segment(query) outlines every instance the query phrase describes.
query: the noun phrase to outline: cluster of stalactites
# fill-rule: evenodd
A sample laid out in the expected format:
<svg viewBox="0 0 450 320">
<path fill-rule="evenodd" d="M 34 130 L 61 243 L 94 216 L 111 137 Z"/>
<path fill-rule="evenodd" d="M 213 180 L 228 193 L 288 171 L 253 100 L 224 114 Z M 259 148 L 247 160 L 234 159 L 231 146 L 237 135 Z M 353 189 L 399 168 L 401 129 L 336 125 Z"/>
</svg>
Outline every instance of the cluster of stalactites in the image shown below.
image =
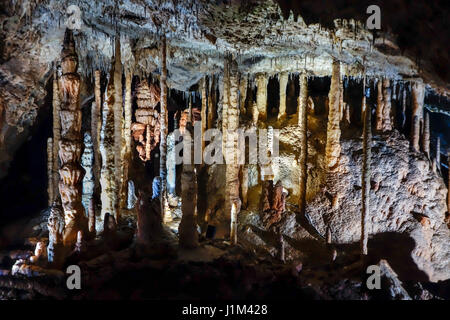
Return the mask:
<svg viewBox="0 0 450 320">
<path fill-rule="evenodd" d="M 148 84 L 147 80 L 141 80 L 136 90 L 137 102 L 137 109 L 135 113 L 136 122 L 131 125 L 132 135 L 136 143 L 136 149 L 138 152 L 139 156 L 142 161 L 146 161 L 150 160 L 151 152 L 158 144 L 160 140 L 160 124 L 159 113 L 156 109 L 157 104 L 160 102 L 160 89 L 155 83 Z"/>
</svg>

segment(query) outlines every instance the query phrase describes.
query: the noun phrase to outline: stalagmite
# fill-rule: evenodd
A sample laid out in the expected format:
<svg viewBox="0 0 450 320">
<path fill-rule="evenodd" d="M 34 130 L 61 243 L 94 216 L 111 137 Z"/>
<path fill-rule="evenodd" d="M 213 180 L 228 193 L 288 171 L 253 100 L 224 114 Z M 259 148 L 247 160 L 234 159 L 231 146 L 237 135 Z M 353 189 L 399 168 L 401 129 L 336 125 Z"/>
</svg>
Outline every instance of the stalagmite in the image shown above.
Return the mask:
<svg viewBox="0 0 450 320">
<path fill-rule="evenodd" d="M 61 267 L 65 257 L 64 254 L 64 247 L 63 242 L 65 222 L 64 215 L 59 205 L 53 204 L 50 210 L 50 214 L 48 218 L 48 222 L 47 226 L 49 233 L 49 243 L 47 249 L 47 255 L 49 264 L 54 268 L 58 268 Z"/>
<path fill-rule="evenodd" d="M 48 196 L 48 204 L 49 206 L 53 203 L 54 199 L 54 195 L 53 174 L 53 140 L 51 137 L 47 139 L 47 170 L 48 186 L 47 190 Z"/>
<path fill-rule="evenodd" d="M 286 116 L 286 93 L 288 80 L 289 76 L 288 72 L 282 72 L 279 77 L 279 91 L 280 89 L 279 96 L 280 97 L 279 104 L 279 108 L 278 119 L 281 119 Z"/>
<path fill-rule="evenodd" d="M 240 98 L 239 97 L 240 103 L 239 102 L 240 108 L 240 113 L 242 114 L 246 114 L 246 106 L 245 104 L 247 95 L 248 79 L 248 75 L 244 74 L 242 74 L 240 78 L 239 88 Z"/>
<path fill-rule="evenodd" d="M 430 129 L 429 114 L 427 111 L 424 116 L 424 128 L 422 140 L 422 147 L 424 154 L 428 157 L 426 158 L 430 159 Z"/>
<path fill-rule="evenodd" d="M 266 75 L 267 74 L 261 73 L 256 76 L 257 90 L 256 102 L 258 113 L 258 120 L 262 120 L 262 121 L 266 120 L 267 116 L 267 89 L 268 79 Z"/>
<path fill-rule="evenodd" d="M 402 116 L 401 125 L 401 129 L 403 129 L 406 123 L 406 92 L 406 88 L 403 87 L 402 92 Z"/>
<path fill-rule="evenodd" d="M 384 100 L 383 102 L 383 97 L 382 80 L 378 80 L 377 85 L 377 99 L 376 118 L 376 128 L 377 132 L 382 130 L 383 120 L 383 106 Z"/>
<path fill-rule="evenodd" d="M 94 178 L 94 210 L 96 206 L 96 202 L 99 200 L 100 194 L 100 181 L 101 167 L 102 161 L 100 151 L 100 138 L 102 110 L 101 97 L 101 87 L 100 80 L 101 73 L 99 69 L 94 72 L 94 82 L 95 86 L 94 90 L 95 102 L 92 103 L 91 112 L 91 134 L 93 146 L 94 156 L 94 166 L 93 170 Z"/>
<path fill-rule="evenodd" d="M 225 195 L 226 202 L 225 207 L 226 212 L 230 212 L 231 221 L 230 236 L 230 240 L 233 244 L 237 244 L 237 217 L 241 208 L 241 201 L 239 195 L 239 175 L 240 167 L 238 161 L 238 140 L 237 131 L 239 127 L 239 112 L 238 89 L 238 70 L 237 62 L 230 57 L 228 57 L 224 60 L 228 71 L 226 82 L 229 89 L 227 113 L 227 125 L 224 132 L 227 132 L 227 137 L 225 151 L 226 168 Z"/>
<path fill-rule="evenodd" d="M 243 165 L 241 166 L 240 177 L 241 199 L 242 199 L 242 208 L 247 208 L 248 204 L 248 197 L 249 177 L 249 169 L 248 165 Z"/>
<path fill-rule="evenodd" d="M 336 170 L 339 164 L 340 150 L 341 152 L 340 139 L 341 131 L 339 125 L 340 120 L 339 107 L 339 99 L 340 95 L 339 91 L 340 67 L 340 62 L 334 59 L 332 66 L 332 73 L 330 90 L 329 95 L 329 108 L 327 128 L 326 155 L 326 163 L 329 170 L 332 171 Z"/>
<path fill-rule="evenodd" d="M 114 97 L 114 80 L 111 73 L 109 77 L 107 87 L 104 94 L 105 98 L 103 104 L 100 148 L 102 161 L 101 176 L 100 182 L 101 184 L 101 214 L 98 216 L 96 226 L 97 232 L 103 231 L 104 219 L 105 213 L 114 214 L 116 206 L 115 205 L 116 198 L 115 187 L 116 182 L 115 178 L 114 155 L 114 117 L 113 113 Z"/>
<path fill-rule="evenodd" d="M 300 130 L 300 149 L 299 164 L 300 168 L 299 193 L 299 210 L 302 215 L 305 213 L 306 201 L 307 169 L 307 101 L 308 93 L 307 82 L 307 78 L 305 74 L 301 74 L 299 81 L 300 88 L 299 105 L 298 109 L 299 111 L 299 116 L 298 123 Z"/>
<path fill-rule="evenodd" d="M 53 77 L 53 97 L 52 102 L 53 124 L 53 150 L 52 154 L 53 158 L 52 163 L 53 169 L 53 194 L 55 198 L 58 197 L 59 189 L 58 191 L 59 177 L 59 160 L 58 156 L 59 150 L 59 145 L 61 134 L 60 109 L 60 101 L 58 80 L 58 76 L 55 70 Z"/>
<path fill-rule="evenodd" d="M 155 108 L 160 100 L 160 88 L 153 83 L 149 86 L 146 79 L 140 81 L 140 82 L 136 89 L 136 98 L 137 107 L 135 114 L 136 122 L 131 125 L 132 135 L 136 143 L 136 149 L 138 152 L 139 156 L 142 161 L 149 161 L 152 150 L 154 150 L 160 141 L 160 115 Z"/>
<path fill-rule="evenodd" d="M 161 123 L 160 132 L 160 168 L 161 190 L 160 196 L 161 208 L 161 213 L 164 221 L 166 213 L 165 207 L 167 194 L 166 181 L 167 175 L 166 159 L 167 155 L 167 141 L 168 125 L 167 102 L 167 71 L 166 38 L 164 35 L 161 40 L 160 50 L 161 68 L 160 86 L 161 92 L 160 110 L 161 114 L 161 118 L 160 123 Z"/>
<path fill-rule="evenodd" d="M 125 76 L 125 90 L 124 113 L 124 155 L 123 159 L 124 163 L 123 170 L 123 183 L 121 199 L 121 203 L 120 207 L 125 208 L 126 206 L 128 191 L 127 192 L 128 182 L 128 174 L 129 168 L 131 161 L 131 134 L 132 112 L 132 100 L 131 93 L 132 77 L 132 73 L 128 71 Z"/>
<path fill-rule="evenodd" d="M 182 218 L 178 229 L 179 231 L 179 239 L 181 247 L 190 249 L 198 246 L 198 237 L 196 229 L 196 223 L 195 218 L 197 202 L 197 185 L 195 169 L 195 165 L 192 163 L 184 163 L 182 167 L 181 181 L 182 203 Z M 185 146 L 190 148 L 192 155 L 193 153 L 193 145 L 192 141 L 193 131 L 191 122 L 188 121 L 185 132 L 183 136 L 183 143 L 186 143 Z"/>
<path fill-rule="evenodd" d="M 420 127 L 422 122 L 423 116 L 423 109 L 425 90 L 424 85 L 421 81 L 417 81 L 412 84 L 412 117 L 413 121 L 411 138 L 413 151 L 419 151 L 420 132 Z"/>
<path fill-rule="evenodd" d="M 121 48 L 120 45 L 120 36 L 116 34 L 115 45 L 115 58 L 114 75 L 114 112 L 113 110 L 114 118 L 114 160 L 116 185 L 115 192 L 116 192 L 115 211 L 114 217 L 117 223 L 120 221 L 120 214 L 121 204 L 125 203 L 125 199 L 122 199 L 123 193 L 123 181 L 122 183 L 123 175 L 123 135 L 122 137 L 123 129 L 123 109 L 122 78 Z"/>
<path fill-rule="evenodd" d="M 84 150 L 81 159 L 81 164 L 85 172 L 85 176 L 83 177 L 82 188 L 82 202 L 85 209 L 85 212 L 89 213 L 90 208 L 91 204 L 91 200 L 93 199 L 94 184 L 93 169 L 93 161 L 94 163 L 93 154 L 93 145 L 90 133 L 86 132 L 84 135 Z"/>
<path fill-rule="evenodd" d="M 70 246 L 75 244 L 79 230 L 87 230 L 87 221 L 81 201 L 82 193 L 82 180 L 84 175 L 84 171 L 80 164 L 82 146 L 81 137 L 81 121 L 82 115 L 79 98 L 80 92 L 80 76 L 77 72 L 78 64 L 78 58 L 75 51 L 75 44 L 71 30 L 67 29 L 65 35 L 63 49 L 61 53 L 61 59 L 62 75 L 59 79 L 59 90 L 61 105 L 60 115 L 61 123 L 61 138 L 59 152 L 60 164 L 60 168 L 59 172 L 60 176 L 59 188 L 65 220 L 64 241 L 64 245 Z"/>
<path fill-rule="evenodd" d="M 371 143 L 372 139 L 371 126 L 371 108 L 366 106 L 366 102 L 365 87 L 364 88 L 364 93 L 362 103 L 363 109 L 365 110 L 364 115 L 363 142 L 363 155 L 362 178 L 362 200 L 361 223 L 361 239 L 360 243 L 362 255 L 367 255 L 368 229 L 368 223 L 370 220 L 370 187 L 371 165 Z"/>
<path fill-rule="evenodd" d="M 88 232 L 95 235 L 96 229 L 96 221 L 95 206 L 95 202 L 93 196 L 90 200 L 88 210 Z"/>
</svg>

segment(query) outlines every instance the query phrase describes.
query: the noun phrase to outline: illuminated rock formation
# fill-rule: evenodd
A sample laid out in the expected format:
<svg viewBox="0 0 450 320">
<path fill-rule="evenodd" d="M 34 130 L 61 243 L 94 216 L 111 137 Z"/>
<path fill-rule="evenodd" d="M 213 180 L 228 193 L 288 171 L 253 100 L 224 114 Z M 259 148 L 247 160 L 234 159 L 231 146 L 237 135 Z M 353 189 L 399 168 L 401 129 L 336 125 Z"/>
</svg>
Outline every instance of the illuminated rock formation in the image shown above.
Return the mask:
<svg viewBox="0 0 450 320">
<path fill-rule="evenodd" d="M 327 167 L 331 171 L 336 170 L 339 164 L 340 150 L 341 152 L 340 139 L 341 133 L 339 125 L 340 120 L 339 105 L 340 89 L 339 91 L 340 71 L 340 61 L 334 60 L 332 66 L 332 74 L 330 90 L 329 95 L 329 100 L 327 129 L 326 154 L 325 153 Z"/>
<path fill-rule="evenodd" d="M 256 104 L 258 112 L 258 116 L 256 119 L 262 120 L 262 121 L 266 120 L 267 116 L 267 91 L 268 79 L 266 74 L 262 73 L 258 74 L 257 73 L 256 79 L 257 91 L 256 100 Z"/>
<path fill-rule="evenodd" d="M 160 100 L 160 92 L 159 87 L 154 84 L 148 85 L 147 80 L 141 80 L 136 90 L 137 102 L 137 109 L 135 112 L 136 122 L 131 125 L 131 129 L 133 138 L 136 143 L 136 149 L 138 152 L 139 156 L 142 161 L 146 161 L 150 160 L 151 151 L 155 149 L 160 140 L 160 115 L 155 108 Z"/>
<path fill-rule="evenodd" d="M 95 100 L 91 106 L 91 136 L 93 145 L 94 159 L 93 176 L 94 174 L 94 208 L 96 203 L 100 197 L 100 178 L 102 162 L 100 151 L 100 137 L 102 120 L 101 87 L 101 74 L 100 70 L 95 70 L 94 75 L 94 94 Z"/>
<path fill-rule="evenodd" d="M 105 98 L 103 103 L 100 148 L 102 161 L 101 176 L 100 180 L 101 188 L 101 214 L 97 218 L 96 226 L 97 232 L 103 231 L 104 220 L 103 220 L 106 213 L 110 214 L 115 212 L 116 207 L 115 203 L 117 200 L 115 191 L 116 185 L 114 159 L 114 117 L 113 113 L 114 97 L 114 79 L 111 75 L 108 79 L 108 83 L 104 94 Z"/>
<path fill-rule="evenodd" d="M 53 74 L 53 89 L 52 93 L 53 97 L 52 102 L 52 108 L 53 122 L 52 120 L 53 128 L 53 137 L 52 141 L 53 147 L 52 158 L 53 174 L 52 172 L 53 181 L 52 185 L 53 189 L 53 194 L 55 198 L 58 197 L 59 192 L 58 188 L 59 180 L 59 160 L 58 156 L 59 152 L 59 142 L 61 138 L 61 133 L 60 110 L 60 101 L 58 80 L 58 76 L 56 70 Z"/>
<path fill-rule="evenodd" d="M 81 120 L 82 114 L 80 108 L 79 93 L 80 95 L 80 76 L 77 72 L 78 63 L 73 36 L 71 31 L 68 28 L 65 35 L 63 49 L 61 53 L 61 64 L 62 74 L 59 80 L 60 109 L 61 129 L 61 138 L 59 152 L 60 164 L 60 168 L 59 172 L 60 176 L 59 188 L 65 219 L 64 244 L 68 246 L 74 245 L 76 241 L 78 230 L 87 230 L 87 222 L 81 201 L 82 193 L 82 180 L 85 173 L 80 164 L 82 144 L 81 141 Z"/>
<path fill-rule="evenodd" d="M 63 241 L 65 222 L 63 211 L 61 209 L 58 205 L 54 204 L 50 210 L 50 214 L 48 218 L 49 243 L 47 249 L 48 261 L 51 267 L 57 268 L 61 267 L 61 266 L 64 261 L 65 257 L 65 253 Z"/>
<path fill-rule="evenodd" d="M 430 159 L 430 127 L 429 114 L 430 113 L 426 112 L 424 118 L 424 125 L 422 143 L 422 149 L 425 155 Z"/>
<path fill-rule="evenodd" d="M 376 121 L 376 130 L 383 132 L 390 131 L 392 130 L 391 117 L 391 98 L 390 79 L 383 79 L 378 81 L 377 86 L 378 93 L 377 98 Z"/>
<path fill-rule="evenodd" d="M 53 173 L 53 139 L 48 137 L 47 142 L 47 171 L 48 185 L 47 189 L 48 199 L 48 204 L 49 206 L 53 203 L 54 199 L 54 188 L 53 184 L 54 180 Z"/>
<path fill-rule="evenodd" d="M 362 108 L 364 111 L 363 143 L 363 156 L 361 180 L 362 190 L 362 198 L 361 221 L 361 238 L 360 243 L 362 255 L 368 255 L 368 250 L 367 246 L 369 230 L 368 228 L 368 224 L 370 220 L 370 192 L 371 184 L 370 186 L 371 176 L 371 145 L 372 141 L 371 122 L 371 108 L 366 106 L 365 80 L 364 82 L 362 104 Z"/>
<path fill-rule="evenodd" d="M 299 209 L 302 216 L 305 212 L 306 200 L 307 173 L 307 131 L 307 102 L 308 96 L 307 79 L 306 75 L 300 75 L 300 94 L 299 98 L 298 115 L 298 122 L 301 134 L 300 139 L 301 146 L 300 147 L 299 164 L 300 168 L 299 191 Z"/>
<path fill-rule="evenodd" d="M 161 116 L 160 122 L 161 126 L 160 133 L 160 169 L 159 176 L 161 180 L 161 191 L 160 195 L 161 209 L 161 213 L 164 221 L 166 216 L 166 209 L 165 209 L 167 198 L 167 170 L 166 166 L 167 152 L 167 145 L 168 123 L 168 113 L 167 108 L 168 104 L 167 91 L 168 90 L 167 83 L 167 57 L 166 38 L 164 35 L 161 40 L 160 49 L 160 54 L 161 64 L 160 68 L 161 72 L 160 82 L 161 94 L 160 106 Z"/>
<path fill-rule="evenodd" d="M 420 130 L 423 119 L 423 108 L 425 92 L 424 84 L 420 81 L 417 81 L 412 84 L 412 128 L 411 139 L 412 149 L 419 152 Z"/>
<path fill-rule="evenodd" d="M 281 119 L 286 116 L 286 94 L 287 86 L 289 75 L 287 72 L 284 72 L 280 74 L 279 79 L 279 88 L 280 92 L 279 94 L 280 98 L 279 103 L 279 109 L 278 118 Z"/>
</svg>

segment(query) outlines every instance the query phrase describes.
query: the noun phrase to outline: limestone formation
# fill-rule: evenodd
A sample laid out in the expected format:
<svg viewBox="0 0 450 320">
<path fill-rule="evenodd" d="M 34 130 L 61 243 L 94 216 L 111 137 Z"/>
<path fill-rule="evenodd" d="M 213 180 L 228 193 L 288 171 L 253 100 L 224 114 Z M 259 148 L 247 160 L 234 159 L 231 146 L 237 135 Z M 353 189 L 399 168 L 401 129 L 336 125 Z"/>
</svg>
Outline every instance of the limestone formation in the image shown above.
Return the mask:
<svg viewBox="0 0 450 320">
<path fill-rule="evenodd" d="M 53 147 L 52 158 L 52 172 L 53 182 L 52 184 L 54 197 L 57 197 L 58 192 L 59 174 L 59 161 L 58 157 L 59 149 L 59 143 L 61 136 L 60 110 L 60 101 L 58 80 L 58 76 L 56 70 L 53 75 L 53 97 L 52 101 L 53 127 L 53 137 L 52 141 Z"/>
<path fill-rule="evenodd" d="M 78 62 L 78 58 L 75 49 L 75 44 L 71 30 L 67 29 L 65 35 L 63 47 L 61 54 L 61 63 L 62 75 L 59 79 L 60 115 L 61 125 L 61 136 L 59 156 L 60 158 L 60 175 L 59 190 L 65 218 L 64 244 L 70 246 L 75 244 L 78 230 L 87 230 L 87 222 L 81 201 L 82 195 L 82 180 L 84 171 L 80 164 L 81 150 L 81 113 L 79 97 L 80 93 L 80 76 L 77 72 Z"/>
<path fill-rule="evenodd" d="M 152 150 L 154 150 L 160 141 L 160 115 L 156 109 L 155 109 L 160 100 L 160 90 L 158 86 L 153 83 L 150 86 L 146 80 L 141 80 L 136 90 L 137 102 L 137 109 L 135 113 L 136 122 L 131 125 L 131 129 L 133 138 L 136 143 L 136 149 L 138 152 L 139 156 L 142 161 L 149 161 Z"/>
<path fill-rule="evenodd" d="M 131 91 L 132 79 L 132 73 L 128 71 L 125 75 L 125 87 L 124 110 L 124 155 L 123 159 L 124 163 L 123 172 L 123 183 L 121 199 L 121 208 L 126 207 L 127 196 L 128 194 L 127 190 L 129 176 L 128 175 L 129 168 L 131 161 L 131 135 L 132 113 L 132 95 Z"/>
<path fill-rule="evenodd" d="M 263 213 L 262 218 L 263 224 L 268 231 L 272 226 L 276 226 L 280 221 L 285 210 L 286 195 L 283 190 L 283 187 L 281 181 L 278 181 L 274 187 L 272 179 L 268 181 L 264 181 L 263 185 L 262 198 L 262 211 Z"/>
<path fill-rule="evenodd" d="M 47 142 L 47 171 L 48 185 L 47 189 L 48 197 L 48 204 L 49 206 L 53 203 L 54 199 L 54 188 L 53 184 L 54 180 L 53 175 L 53 139 L 48 137 Z"/>
<path fill-rule="evenodd" d="M 48 218 L 49 243 L 47 249 L 48 262 L 52 266 L 56 268 L 61 266 L 65 258 L 63 239 L 64 233 L 65 221 L 63 212 L 59 206 L 54 203 L 50 210 L 50 214 Z"/>
<path fill-rule="evenodd" d="M 120 204 L 124 204 L 125 200 L 123 189 L 124 188 L 123 181 L 123 151 L 124 142 L 123 139 L 123 103 L 122 80 L 121 48 L 120 43 L 120 35 L 116 35 L 115 42 L 114 73 L 113 72 L 114 80 L 114 103 L 113 107 L 114 125 L 114 160 L 116 187 L 114 191 L 116 200 L 114 204 L 115 206 L 115 218 L 117 222 L 119 221 L 120 209 Z"/>
<path fill-rule="evenodd" d="M 286 116 L 286 94 L 287 86 L 289 75 L 287 72 L 284 72 L 280 74 L 279 79 L 280 92 L 279 94 L 280 98 L 279 103 L 279 109 L 278 118 L 281 119 Z"/>
<path fill-rule="evenodd" d="M 339 90 L 340 72 L 340 61 L 334 60 L 332 66 L 332 74 L 330 90 L 329 95 L 329 105 L 327 129 L 327 137 L 325 154 L 328 170 L 332 171 L 336 170 L 339 164 L 340 150 L 341 152 L 340 139 L 341 133 L 339 125 L 340 120 L 339 105 L 339 98 L 340 94 Z"/>
<path fill-rule="evenodd" d="M 161 115 L 160 146 L 160 171 L 159 175 L 161 180 L 161 192 L 160 196 L 161 208 L 161 212 L 164 221 L 166 215 L 166 211 L 165 207 L 167 199 L 167 170 L 166 166 L 167 150 L 168 119 L 167 102 L 167 89 L 168 91 L 167 82 L 167 57 L 166 38 L 164 35 L 161 40 L 160 50 L 161 68 L 160 86 L 161 90 L 161 96 L 160 107 Z"/>
<path fill-rule="evenodd" d="M 114 216 L 115 209 L 116 195 L 115 191 L 116 185 L 114 159 L 114 117 L 113 113 L 114 97 L 114 79 L 111 73 L 108 79 L 108 83 L 104 95 L 105 96 L 102 111 L 102 119 L 100 148 L 102 161 L 101 176 L 100 180 L 101 188 L 101 212 L 97 219 L 96 226 L 97 232 L 103 231 L 104 220 L 103 219 L 106 213 L 113 214 Z"/>
<path fill-rule="evenodd" d="M 304 215 L 306 204 L 306 197 L 307 175 L 307 133 L 307 98 L 308 96 L 307 79 L 306 75 L 300 75 L 300 85 L 299 108 L 298 106 L 299 113 L 299 117 L 298 121 L 299 127 L 301 133 L 300 140 L 301 145 L 300 148 L 299 164 L 300 168 L 299 191 L 299 206 L 300 214 Z"/>
<path fill-rule="evenodd" d="M 423 119 L 423 110 L 425 91 L 424 85 L 421 81 L 417 81 L 412 84 L 412 98 L 411 96 L 412 102 L 412 134 L 411 132 L 412 149 L 419 152 L 420 130 Z"/>
<path fill-rule="evenodd" d="M 100 151 L 100 137 L 102 121 L 101 86 L 100 80 L 101 74 L 100 70 L 95 70 L 94 75 L 94 90 L 95 102 L 92 103 L 91 112 L 91 136 L 93 145 L 94 159 L 93 176 L 94 174 L 94 207 L 100 196 L 100 178 L 102 162 Z"/>
<path fill-rule="evenodd" d="M 361 221 L 361 238 L 360 242 L 361 250 L 361 254 L 364 256 L 368 254 L 368 250 L 367 245 L 368 241 L 370 214 L 370 193 L 371 171 L 371 145 L 372 141 L 371 122 L 371 108 L 366 106 L 365 86 L 364 88 L 364 94 L 362 100 L 363 109 L 365 110 L 364 115 L 363 140 L 363 158 L 361 179 L 362 191 L 362 198 Z"/>
<path fill-rule="evenodd" d="M 388 79 L 378 80 L 377 86 L 378 92 L 377 100 L 376 119 L 376 130 L 383 132 L 390 131 L 392 130 L 391 117 L 391 95 L 390 80 Z"/>
<path fill-rule="evenodd" d="M 258 116 L 256 119 L 262 120 L 262 121 L 266 120 L 267 116 L 267 91 L 268 79 L 266 74 L 262 73 L 258 74 L 257 73 L 256 80 L 257 90 L 256 103 Z"/>
<path fill-rule="evenodd" d="M 197 182 L 195 170 L 195 165 L 192 163 L 184 163 L 181 178 L 181 182 L 182 204 L 181 208 L 182 212 L 182 218 L 178 229 L 179 235 L 180 247 L 191 249 L 198 246 L 198 237 L 195 218 L 197 206 Z M 183 143 L 186 142 L 185 147 L 191 148 L 191 155 L 192 153 L 192 137 L 193 133 L 191 122 L 188 122 L 185 132 L 183 135 Z"/>
<path fill-rule="evenodd" d="M 422 149 L 425 155 L 430 159 L 430 127 L 429 114 L 430 113 L 426 112 L 424 118 L 424 126 L 422 142 Z"/>
</svg>

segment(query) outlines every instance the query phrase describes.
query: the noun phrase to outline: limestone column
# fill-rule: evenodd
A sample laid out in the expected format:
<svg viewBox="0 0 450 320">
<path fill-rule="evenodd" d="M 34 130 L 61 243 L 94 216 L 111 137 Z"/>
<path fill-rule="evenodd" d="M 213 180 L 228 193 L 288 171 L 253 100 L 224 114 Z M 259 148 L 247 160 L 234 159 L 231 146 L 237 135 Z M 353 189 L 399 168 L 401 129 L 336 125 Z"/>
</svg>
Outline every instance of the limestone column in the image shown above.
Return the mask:
<svg viewBox="0 0 450 320">
<path fill-rule="evenodd" d="M 53 124 L 53 150 L 52 154 L 53 158 L 52 163 L 53 188 L 53 192 L 54 198 L 57 198 L 59 194 L 58 183 L 59 185 L 59 156 L 58 158 L 61 131 L 60 114 L 60 101 L 58 79 L 58 75 L 55 70 L 53 77 L 53 97 L 52 102 Z"/>
<path fill-rule="evenodd" d="M 122 183 L 123 183 L 121 199 L 121 208 L 127 207 L 128 189 L 128 176 L 129 168 L 131 161 L 131 134 L 132 112 L 132 99 L 131 92 L 132 78 L 132 74 L 129 70 L 125 76 L 125 90 L 124 113 L 124 156 L 123 179 Z"/>
<path fill-rule="evenodd" d="M 265 121 L 267 117 L 267 89 L 268 79 L 266 75 L 267 74 L 261 73 L 256 76 L 257 90 L 257 92 L 256 103 L 258 111 L 258 118 L 262 120 L 263 121 Z"/>
<path fill-rule="evenodd" d="M 380 129 L 384 132 L 393 130 L 392 129 L 391 116 L 391 110 L 392 106 L 391 99 L 391 95 L 390 80 L 388 79 L 384 79 L 382 84 L 383 88 L 383 100 L 382 121 L 382 129 Z"/>
<path fill-rule="evenodd" d="M 101 77 L 101 73 L 99 69 L 94 72 L 94 90 L 95 102 L 92 103 L 91 110 L 91 132 L 94 154 L 94 166 L 93 170 L 94 176 L 94 211 L 95 209 L 95 203 L 99 200 L 100 192 L 100 179 L 101 167 L 102 161 L 100 153 L 100 145 L 101 117 L 101 82 L 100 84 Z"/>
<path fill-rule="evenodd" d="M 430 129 L 429 114 L 427 111 L 424 116 L 424 127 L 422 143 L 422 147 L 423 151 L 429 160 L 430 158 Z"/>
<path fill-rule="evenodd" d="M 203 152 L 205 148 L 205 140 L 203 139 L 205 131 L 206 131 L 207 127 L 207 111 L 208 103 L 207 105 L 208 100 L 207 93 L 207 77 L 204 77 L 201 84 L 201 138 L 202 136 L 201 142 L 202 160 L 203 158 Z"/>
<path fill-rule="evenodd" d="M 300 169 L 299 192 L 299 208 L 302 215 L 305 213 L 306 203 L 307 172 L 307 100 L 308 96 L 307 79 L 306 75 L 302 74 L 301 73 L 299 81 L 300 86 L 299 107 L 298 106 L 299 114 L 298 123 L 300 131 L 300 149 L 299 165 Z"/>
<path fill-rule="evenodd" d="M 239 127 L 239 104 L 238 85 L 239 83 L 237 62 L 230 56 L 225 59 L 228 72 L 227 79 L 228 93 L 227 122 L 227 126 L 225 129 L 227 133 L 227 137 L 225 150 L 226 170 L 226 179 L 225 184 L 226 192 L 225 197 L 226 201 L 225 208 L 230 214 L 231 221 L 230 234 L 230 243 L 237 244 L 237 220 L 241 207 L 239 179 L 239 175 L 240 167 L 238 161 L 238 140 L 237 131 Z"/>
<path fill-rule="evenodd" d="M 424 102 L 425 90 L 423 82 L 416 81 L 412 85 L 412 120 L 413 118 L 412 125 L 412 134 L 411 138 L 413 151 L 419 151 L 420 132 L 420 127 L 422 122 L 423 116 L 423 106 Z"/>
<path fill-rule="evenodd" d="M 191 249 L 198 246 L 198 236 L 196 228 L 196 220 L 197 192 L 197 184 L 195 170 L 195 165 L 192 163 L 184 163 L 182 167 L 181 181 L 182 203 L 182 218 L 178 229 L 179 231 L 179 241 L 181 247 Z M 193 152 L 192 138 L 193 134 L 192 122 L 188 121 L 186 127 L 183 137 L 184 148 L 190 148 L 191 152 L 190 153 L 192 156 Z"/>
<path fill-rule="evenodd" d="M 364 83 L 363 90 L 362 108 L 364 111 L 363 144 L 363 155 L 362 178 L 362 200 L 361 223 L 361 238 L 360 243 L 361 249 L 361 253 L 364 257 L 368 252 L 367 246 L 368 240 L 368 224 L 370 220 L 370 187 L 371 165 L 371 143 L 372 139 L 371 126 L 371 109 L 366 106 L 365 81 Z"/>
<path fill-rule="evenodd" d="M 240 78 L 239 87 L 240 99 L 239 97 L 240 103 L 240 114 L 246 114 L 246 107 L 245 103 L 247 95 L 248 77 L 249 76 L 245 74 L 242 74 Z"/>
<path fill-rule="evenodd" d="M 167 139 L 168 125 L 167 104 L 167 59 L 166 38 L 164 35 L 161 40 L 160 49 L 161 68 L 160 87 L 161 93 L 160 108 L 161 112 L 160 129 L 160 168 L 161 190 L 160 196 L 161 208 L 161 213 L 164 222 L 166 213 L 165 206 L 167 194 L 166 186 L 167 184 L 166 177 L 167 179 L 167 169 L 166 165 L 167 149 Z"/>
<path fill-rule="evenodd" d="M 329 110 L 327 126 L 327 133 L 326 148 L 325 152 L 326 162 L 327 166 L 330 171 L 334 171 L 338 167 L 341 148 L 340 143 L 340 138 L 341 132 L 339 124 L 340 120 L 339 104 L 340 94 L 339 90 L 340 74 L 340 62 L 334 59 L 332 66 L 332 70 L 331 83 L 329 95 Z"/>
<path fill-rule="evenodd" d="M 280 98 L 279 103 L 279 108 L 278 119 L 283 119 L 286 115 L 286 92 L 289 75 L 288 72 L 282 72 L 279 77 L 279 90 L 280 90 L 279 94 Z"/>
<path fill-rule="evenodd" d="M 116 185 L 114 159 L 114 113 L 113 109 L 114 103 L 114 82 L 113 71 L 112 69 L 108 79 L 108 83 L 104 95 L 105 96 L 102 111 L 102 118 L 100 148 L 102 161 L 101 176 L 100 180 L 101 188 L 101 214 L 97 218 L 96 226 L 97 232 L 103 231 L 104 219 L 105 215 L 108 214 L 115 216 L 116 204 Z"/>
<path fill-rule="evenodd" d="M 115 45 L 114 88 L 114 159 L 116 186 L 116 198 L 115 205 L 116 207 L 114 216 L 116 223 L 120 223 L 120 214 L 121 204 L 125 206 L 126 197 L 123 194 L 123 181 L 122 183 L 123 175 L 123 135 L 122 137 L 123 129 L 123 106 L 122 83 L 122 66 L 121 59 L 120 36 L 116 34 Z M 125 199 L 122 199 L 123 196 Z"/>
<path fill-rule="evenodd" d="M 47 139 L 47 170 L 48 186 L 47 190 L 48 196 L 48 203 L 49 207 L 53 202 L 54 200 L 54 196 L 53 175 L 53 140 L 51 137 Z"/>
<path fill-rule="evenodd" d="M 214 123 L 216 118 L 215 116 L 216 112 L 216 79 L 215 75 L 211 75 L 209 83 L 208 106 L 207 125 L 208 129 L 214 128 L 215 127 Z"/>
<path fill-rule="evenodd" d="M 67 29 L 65 35 L 63 47 L 61 54 L 61 63 L 62 75 L 59 79 L 59 94 L 61 103 L 60 107 L 61 133 L 61 139 L 59 148 L 60 168 L 59 172 L 60 176 L 59 189 L 65 219 L 64 240 L 64 245 L 71 246 L 76 243 L 78 230 L 87 231 L 87 221 L 81 201 L 82 193 L 82 180 L 84 175 L 84 171 L 80 164 L 82 148 L 81 129 L 82 115 L 79 98 L 80 92 L 80 76 L 77 72 L 78 62 L 78 58 L 75 49 L 75 44 L 71 30 Z"/>
</svg>

